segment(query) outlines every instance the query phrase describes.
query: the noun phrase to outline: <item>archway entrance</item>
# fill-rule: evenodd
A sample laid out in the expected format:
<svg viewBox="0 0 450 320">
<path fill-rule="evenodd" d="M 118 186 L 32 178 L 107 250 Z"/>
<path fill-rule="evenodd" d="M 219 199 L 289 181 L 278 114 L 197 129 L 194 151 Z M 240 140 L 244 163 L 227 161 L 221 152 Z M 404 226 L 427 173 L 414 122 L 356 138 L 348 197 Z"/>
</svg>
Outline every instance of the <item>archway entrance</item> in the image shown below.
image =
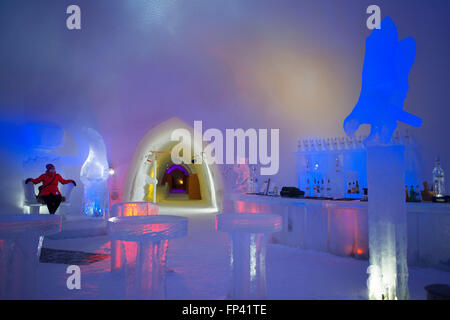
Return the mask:
<svg viewBox="0 0 450 320">
<path fill-rule="evenodd" d="M 174 130 L 182 128 L 187 130 L 193 134 L 193 129 L 177 118 L 173 118 L 151 129 L 144 137 L 138 145 L 128 172 L 127 182 L 124 192 L 124 201 L 152 201 L 153 196 L 155 177 L 157 181 L 156 188 L 156 202 L 160 205 L 160 213 L 214 213 L 220 211 L 222 200 L 222 181 L 220 173 L 216 165 L 209 165 L 205 163 L 193 163 L 179 165 L 172 162 L 170 152 L 174 146 L 178 144 L 178 141 L 171 141 L 171 135 Z M 156 169 L 153 163 L 148 161 L 148 153 L 153 150 L 166 152 L 158 155 Z M 195 143 L 192 139 L 191 144 L 193 152 Z M 201 156 L 193 153 L 193 158 Z"/>
</svg>

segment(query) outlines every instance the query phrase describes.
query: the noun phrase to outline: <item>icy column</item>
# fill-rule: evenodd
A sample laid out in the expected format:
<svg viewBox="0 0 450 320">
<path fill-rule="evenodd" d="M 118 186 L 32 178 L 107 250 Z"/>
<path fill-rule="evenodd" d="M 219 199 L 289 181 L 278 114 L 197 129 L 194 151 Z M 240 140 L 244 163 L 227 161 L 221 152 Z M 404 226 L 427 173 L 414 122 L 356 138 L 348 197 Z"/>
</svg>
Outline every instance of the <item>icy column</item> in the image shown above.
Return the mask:
<svg viewBox="0 0 450 320">
<path fill-rule="evenodd" d="M 155 215 L 151 216 L 133 216 L 109 218 L 107 230 L 112 241 L 119 241 L 118 248 L 121 252 L 120 256 L 124 260 L 119 270 L 123 271 L 121 275 L 125 279 L 126 295 L 127 299 L 165 299 L 165 263 L 164 259 L 167 248 L 168 240 L 183 237 L 187 234 L 187 218 L 165 215 Z M 136 245 L 136 252 L 133 264 L 133 252 L 128 244 L 133 241 Z"/>
<path fill-rule="evenodd" d="M 61 217 L 53 215 L 39 215 L 32 214 L 28 215 L 0 215 L 0 299 L 37 299 L 37 286 L 36 271 L 39 261 L 41 247 L 43 242 L 44 236 L 60 232 L 61 228 Z"/>
<path fill-rule="evenodd" d="M 107 179 L 109 175 L 109 167 L 107 159 L 106 148 L 103 139 L 99 133 L 92 129 L 88 128 L 84 132 L 89 143 L 89 155 L 81 169 L 80 178 L 84 185 L 84 211 L 87 216 L 103 216 L 108 209 L 108 200 L 109 198 L 107 186 Z"/>
<path fill-rule="evenodd" d="M 405 299 L 409 297 L 407 285 L 408 273 L 406 257 L 406 208 L 404 188 L 405 175 L 404 154 L 404 146 L 372 146 L 367 148 L 367 167 L 369 196 L 368 211 L 370 266 L 368 270 L 369 275 L 368 286 L 370 299 Z"/>
<path fill-rule="evenodd" d="M 229 299 L 253 299 L 257 300 L 266 298 L 266 276 L 265 269 L 266 247 L 268 239 L 271 233 L 281 230 L 282 222 L 281 216 L 270 214 L 261 214 L 244 213 L 240 214 L 221 214 L 216 217 L 217 230 L 229 232 L 231 240 L 231 286 L 229 294 Z"/>
</svg>

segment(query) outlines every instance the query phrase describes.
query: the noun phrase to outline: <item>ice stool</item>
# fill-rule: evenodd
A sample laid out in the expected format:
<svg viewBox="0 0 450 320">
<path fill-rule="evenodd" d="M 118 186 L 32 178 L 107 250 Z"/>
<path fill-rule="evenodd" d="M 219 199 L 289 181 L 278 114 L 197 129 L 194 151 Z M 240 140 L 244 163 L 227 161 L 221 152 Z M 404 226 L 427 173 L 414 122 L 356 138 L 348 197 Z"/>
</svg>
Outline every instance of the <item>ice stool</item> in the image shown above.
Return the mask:
<svg viewBox="0 0 450 320">
<path fill-rule="evenodd" d="M 21 214 L 15 215 L 0 215 L 0 299 L 33 299 L 37 298 L 37 288 L 36 271 L 39 261 L 42 244 L 45 236 L 57 233 L 61 231 L 62 217 L 53 215 L 39 215 L 35 214 L 25 215 Z"/>
<path fill-rule="evenodd" d="M 265 266 L 266 248 L 269 237 L 271 233 L 281 230 L 282 224 L 282 217 L 274 214 L 236 213 L 225 214 L 216 215 L 216 226 L 217 230 L 229 233 L 231 241 L 231 287 L 227 298 L 235 300 L 252 299 L 258 300 L 266 298 L 266 287 Z"/>
<path fill-rule="evenodd" d="M 157 215 L 159 212 L 159 205 L 155 203 L 149 202 L 122 202 L 114 204 L 109 212 L 109 218 L 115 217 L 132 216 L 140 216 Z M 121 252 L 124 250 L 120 250 L 121 242 L 120 240 L 111 240 L 111 271 L 115 271 L 121 267 L 121 259 L 122 261 Z M 167 246 L 167 239 L 163 245 Z"/>
<path fill-rule="evenodd" d="M 122 250 L 121 254 L 116 256 L 122 257 L 120 264 L 115 270 L 125 281 L 126 298 L 131 299 L 150 299 L 161 300 L 165 299 L 165 266 L 163 260 L 167 246 L 167 240 L 184 237 L 187 233 L 188 218 L 168 215 L 151 215 L 149 216 L 135 216 L 113 217 L 108 220 L 107 232 L 112 241 L 120 241 L 118 250 Z M 133 263 L 133 253 L 131 248 L 126 244 L 133 241 L 136 245 L 135 263 Z"/>
</svg>

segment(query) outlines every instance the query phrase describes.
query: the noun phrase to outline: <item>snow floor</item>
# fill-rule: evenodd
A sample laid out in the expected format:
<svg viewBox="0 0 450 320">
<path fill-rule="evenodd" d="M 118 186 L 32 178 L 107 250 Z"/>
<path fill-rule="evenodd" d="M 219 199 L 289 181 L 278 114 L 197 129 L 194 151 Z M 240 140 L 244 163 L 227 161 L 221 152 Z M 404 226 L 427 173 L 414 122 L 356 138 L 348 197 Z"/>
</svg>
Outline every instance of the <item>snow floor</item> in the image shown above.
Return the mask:
<svg viewBox="0 0 450 320">
<path fill-rule="evenodd" d="M 269 244 L 267 250 L 267 283 L 268 299 L 367 299 L 366 285 L 368 261 L 359 260 L 335 256 L 330 254 L 299 249 L 276 244 Z M 168 252 L 168 267 L 175 271 L 167 273 L 166 289 L 168 299 L 224 299 L 227 293 L 229 272 L 229 247 L 228 234 L 215 231 L 215 215 L 211 214 L 189 215 L 189 229 L 187 237 L 170 241 Z M 68 265 L 51 263 L 40 263 L 38 269 L 39 299 L 124 299 L 123 280 L 118 275 L 109 273 L 110 259 L 109 258 L 87 265 L 81 265 L 81 290 L 69 290 L 66 286 L 66 269 Z M 110 254 L 110 243 L 106 235 L 88 238 L 64 239 L 53 240 L 45 239 L 43 247 L 48 248 Z M 438 270 L 411 267 L 409 281 L 411 299 L 426 299 L 425 285 L 435 283 L 450 283 L 450 273 Z"/>
</svg>

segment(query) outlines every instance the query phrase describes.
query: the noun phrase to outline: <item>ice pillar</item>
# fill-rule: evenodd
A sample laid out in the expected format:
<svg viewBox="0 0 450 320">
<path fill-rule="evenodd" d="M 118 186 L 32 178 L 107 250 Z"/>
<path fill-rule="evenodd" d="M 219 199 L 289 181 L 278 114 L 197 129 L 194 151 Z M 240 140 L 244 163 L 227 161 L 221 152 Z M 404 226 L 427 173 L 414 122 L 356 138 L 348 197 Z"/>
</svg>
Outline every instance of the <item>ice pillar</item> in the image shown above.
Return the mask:
<svg viewBox="0 0 450 320">
<path fill-rule="evenodd" d="M 367 280 L 369 299 L 409 299 L 409 294 L 407 285 L 408 277 L 406 242 L 406 208 L 404 187 L 405 175 L 404 146 L 369 146 L 367 150 L 367 171 L 369 196 L 368 211 L 370 266 L 368 270 L 369 276 Z"/>
</svg>

